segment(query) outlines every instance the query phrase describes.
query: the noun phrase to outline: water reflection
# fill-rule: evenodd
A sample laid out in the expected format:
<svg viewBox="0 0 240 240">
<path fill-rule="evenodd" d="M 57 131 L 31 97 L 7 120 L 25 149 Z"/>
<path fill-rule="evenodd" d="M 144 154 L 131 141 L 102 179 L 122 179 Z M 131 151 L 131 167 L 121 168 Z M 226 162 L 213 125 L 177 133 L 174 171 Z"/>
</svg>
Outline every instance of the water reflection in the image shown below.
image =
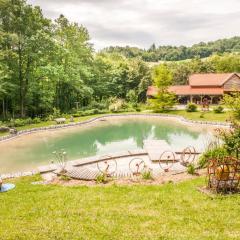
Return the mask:
<svg viewBox="0 0 240 240">
<path fill-rule="evenodd" d="M 208 138 L 208 133 L 207 129 L 198 129 L 190 128 L 182 124 L 171 121 L 161 121 L 154 119 L 150 119 L 146 120 L 142 119 L 127 119 L 119 121 L 108 120 L 105 122 L 100 122 L 95 126 L 90 126 L 85 129 L 81 127 L 72 129 L 67 129 L 50 133 L 46 132 L 37 134 L 28 138 L 27 136 L 20 138 L 14 142 L 0 144 L 1 157 L 0 155 L 0 163 L 5 171 L 14 170 L 21 170 L 30 169 L 38 165 L 48 163 L 52 160 L 52 152 L 58 149 L 64 149 L 67 151 L 69 160 L 100 154 L 104 154 L 126 150 L 130 150 L 138 148 L 142 148 L 143 140 L 146 139 L 165 139 L 174 149 L 186 147 L 188 145 L 193 145 L 198 148 L 203 148 L 207 138 Z M 12 149 L 9 151 L 9 146 Z"/>
</svg>

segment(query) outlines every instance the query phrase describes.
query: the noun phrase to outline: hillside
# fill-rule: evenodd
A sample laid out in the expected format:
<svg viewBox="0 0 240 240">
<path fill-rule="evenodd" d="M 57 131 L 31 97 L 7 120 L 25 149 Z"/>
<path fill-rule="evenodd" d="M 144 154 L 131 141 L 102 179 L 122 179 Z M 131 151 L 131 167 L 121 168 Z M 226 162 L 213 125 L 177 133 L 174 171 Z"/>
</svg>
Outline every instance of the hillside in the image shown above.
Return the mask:
<svg viewBox="0 0 240 240">
<path fill-rule="evenodd" d="M 102 52 L 115 53 L 119 53 L 129 58 L 138 57 L 143 58 L 141 59 L 148 62 L 169 61 L 177 61 L 181 60 L 192 59 L 196 57 L 205 58 L 210 56 L 213 54 L 220 54 L 227 53 L 240 52 L 240 37 L 236 36 L 228 39 L 221 39 L 214 41 L 208 42 L 206 43 L 202 42 L 195 44 L 190 47 L 182 46 L 176 47 L 178 46 L 169 46 L 171 45 L 163 46 L 158 46 L 158 47 L 154 44 L 148 49 L 142 49 L 135 47 L 126 46 L 126 47 L 113 46 L 103 49 Z"/>
</svg>

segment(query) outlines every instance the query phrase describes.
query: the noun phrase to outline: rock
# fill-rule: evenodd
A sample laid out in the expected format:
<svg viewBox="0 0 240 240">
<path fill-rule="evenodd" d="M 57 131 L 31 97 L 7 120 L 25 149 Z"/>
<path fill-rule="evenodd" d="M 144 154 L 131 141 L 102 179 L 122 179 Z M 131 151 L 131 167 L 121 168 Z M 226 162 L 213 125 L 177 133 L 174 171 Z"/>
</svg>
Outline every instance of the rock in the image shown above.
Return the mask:
<svg viewBox="0 0 240 240">
<path fill-rule="evenodd" d="M 70 122 L 74 122 L 74 117 L 72 115 L 70 118 Z"/>
<path fill-rule="evenodd" d="M 0 127 L 0 131 L 1 133 L 5 132 L 9 132 L 10 128 L 9 130 L 9 127 L 2 126 Z"/>
<path fill-rule="evenodd" d="M 55 123 L 60 124 L 64 124 L 66 122 L 66 118 L 58 118 L 54 120 L 57 122 Z"/>
<path fill-rule="evenodd" d="M 10 134 L 17 134 L 17 129 L 12 128 L 12 129 L 9 130 Z"/>
</svg>

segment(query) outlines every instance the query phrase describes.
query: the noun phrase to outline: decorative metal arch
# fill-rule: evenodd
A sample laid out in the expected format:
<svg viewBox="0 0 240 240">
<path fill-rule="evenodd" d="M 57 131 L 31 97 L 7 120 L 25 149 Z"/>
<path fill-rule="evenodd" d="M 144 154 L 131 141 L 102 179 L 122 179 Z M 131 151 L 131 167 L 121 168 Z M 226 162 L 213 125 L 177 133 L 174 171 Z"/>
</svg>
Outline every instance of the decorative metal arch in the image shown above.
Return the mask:
<svg viewBox="0 0 240 240">
<path fill-rule="evenodd" d="M 137 176 L 141 174 L 141 172 L 145 169 L 146 165 L 144 160 L 140 158 L 133 158 L 129 163 L 129 168 L 130 172 L 134 175 L 132 176 Z"/>
<path fill-rule="evenodd" d="M 99 172 L 109 177 L 113 176 L 116 173 L 117 169 L 117 162 L 116 160 L 112 158 L 112 156 L 107 155 L 102 157 L 101 156 L 101 160 L 102 158 L 106 159 L 103 161 L 99 160 L 97 163 L 97 167 L 99 171 Z"/>
<path fill-rule="evenodd" d="M 177 163 L 175 153 L 171 151 L 165 151 L 160 155 L 159 162 L 160 168 L 161 168 L 165 171 L 163 172 L 168 172 L 173 166 L 173 165 L 176 161 Z"/>
<path fill-rule="evenodd" d="M 196 157 L 196 150 L 193 146 L 189 146 L 187 147 L 186 147 L 183 151 L 180 156 L 180 161 L 182 165 L 186 166 L 193 163 Z"/>
</svg>

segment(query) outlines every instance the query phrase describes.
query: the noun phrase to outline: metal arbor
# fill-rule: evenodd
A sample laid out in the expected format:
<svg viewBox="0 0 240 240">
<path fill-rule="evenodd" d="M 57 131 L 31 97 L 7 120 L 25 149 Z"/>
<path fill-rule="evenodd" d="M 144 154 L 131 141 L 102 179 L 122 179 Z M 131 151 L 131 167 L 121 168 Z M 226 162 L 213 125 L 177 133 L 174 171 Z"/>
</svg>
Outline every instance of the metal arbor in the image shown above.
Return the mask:
<svg viewBox="0 0 240 240">
<path fill-rule="evenodd" d="M 233 157 L 226 157 L 222 158 L 217 158 L 209 160 L 207 169 L 208 173 L 207 176 L 208 186 L 209 188 L 214 190 L 217 192 L 234 192 L 239 190 L 240 180 L 240 161 L 237 159 Z"/>
<path fill-rule="evenodd" d="M 117 169 L 117 161 L 110 156 L 105 156 L 101 158 L 107 158 L 103 161 L 98 161 L 97 163 L 97 167 L 99 171 L 100 172 L 106 176 L 109 177 L 111 177 L 116 173 Z"/>
<path fill-rule="evenodd" d="M 173 167 L 174 163 L 176 163 L 177 162 L 176 157 L 174 152 L 170 151 L 165 151 L 160 155 L 159 162 L 160 168 L 161 168 L 165 171 L 163 172 L 167 172 Z"/>
<path fill-rule="evenodd" d="M 190 146 L 186 147 L 183 151 L 180 156 L 180 161 L 182 165 L 187 166 L 190 164 L 194 163 L 196 156 L 196 150 L 193 146 Z"/>
<path fill-rule="evenodd" d="M 143 172 L 146 167 L 146 165 L 144 161 L 145 160 L 143 160 L 140 158 L 133 158 L 129 163 L 129 168 L 130 172 L 134 175 L 132 176 L 138 176 Z"/>
</svg>

